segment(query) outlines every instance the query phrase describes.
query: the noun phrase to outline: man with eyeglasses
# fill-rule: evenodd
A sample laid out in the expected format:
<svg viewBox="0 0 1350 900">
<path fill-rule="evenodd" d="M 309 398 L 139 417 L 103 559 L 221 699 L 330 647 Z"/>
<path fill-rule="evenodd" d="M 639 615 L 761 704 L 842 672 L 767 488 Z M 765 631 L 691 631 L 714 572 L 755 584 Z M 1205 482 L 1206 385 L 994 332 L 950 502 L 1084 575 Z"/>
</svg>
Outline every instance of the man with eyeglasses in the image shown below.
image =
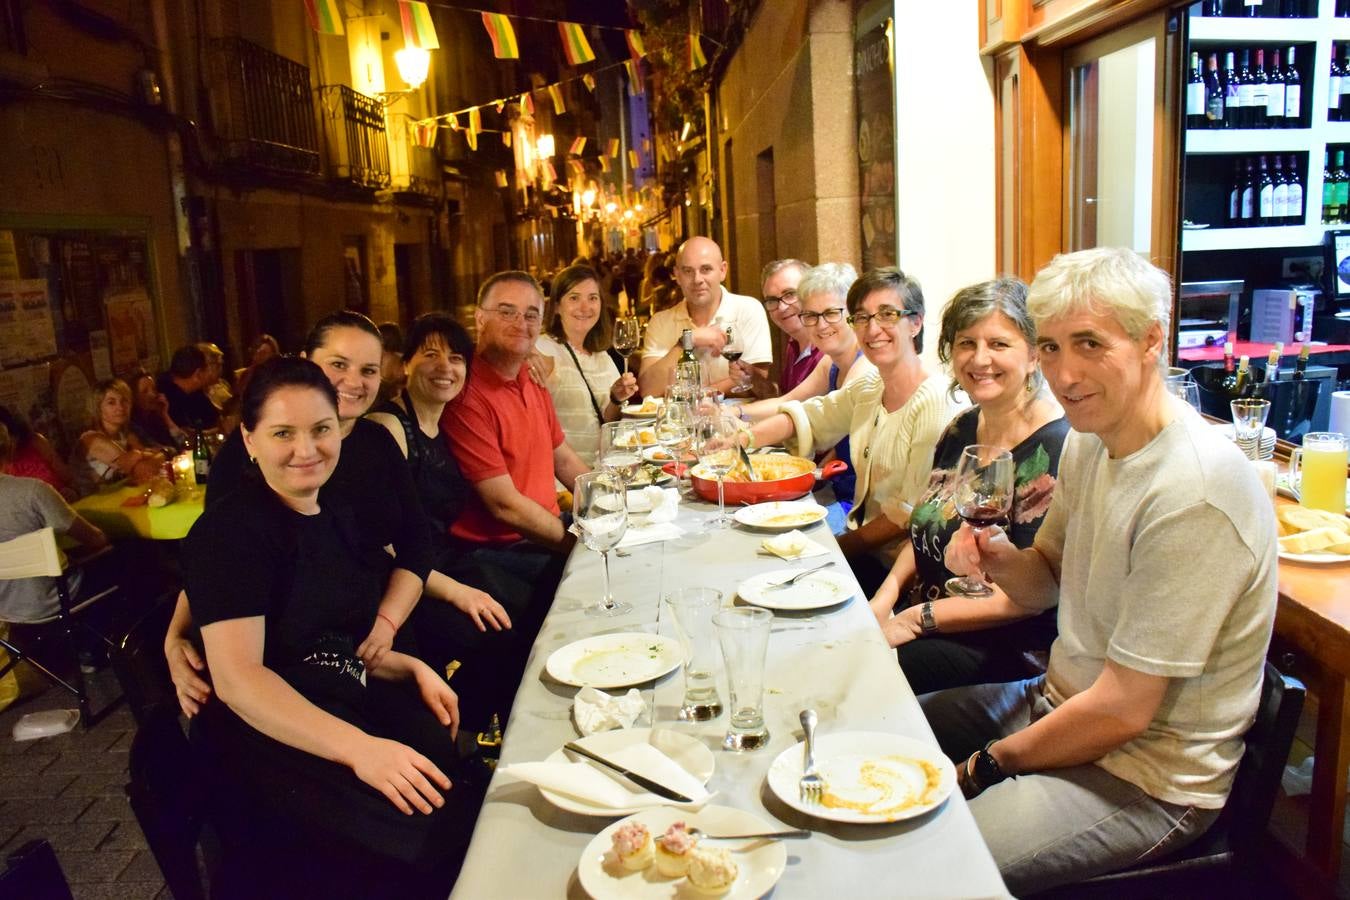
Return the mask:
<svg viewBox="0 0 1350 900">
<path fill-rule="evenodd" d="M 766 396 L 774 394 L 787 394 L 813 372 L 821 357 L 821 351 L 810 342 L 810 328 L 805 327 L 800 317 L 801 309 L 797 289 L 809 266 L 800 260 L 789 258 L 774 261 L 765 266 L 761 276 L 763 303 L 769 321 L 786 334 L 778 391 L 767 391 Z"/>
<path fill-rule="evenodd" d="M 675 275 L 684 299 L 672 308 L 655 313 L 647 326 L 643 349 L 639 385 L 644 395 L 661 395 L 672 380 L 675 366 L 681 354 L 680 337 L 684 329 L 692 329 L 695 348 L 708 383 L 720 390 L 729 390 L 742 370 L 763 379 L 772 360 L 772 347 L 765 310 L 754 299 L 724 290 L 722 284 L 728 271 L 718 244 L 705 237 L 692 237 L 681 246 L 677 255 Z M 727 328 L 732 330 L 733 341 L 743 351 L 740 359 L 732 365 L 720 357 L 727 340 Z"/>
<path fill-rule="evenodd" d="M 563 526 L 554 478 L 569 488 L 588 468 L 566 442 L 548 391 L 531 378 L 526 362 L 539 335 L 545 302 L 538 282 L 525 271 L 505 271 L 489 277 L 480 288 L 475 316 L 478 339 L 466 387 L 445 409 L 440 426 L 466 478 L 473 484 L 474 492 L 460 517 L 451 525 L 451 534 L 480 567 L 494 597 L 529 602 L 551 595 L 561 574 L 561 563 L 575 540 Z"/>
</svg>

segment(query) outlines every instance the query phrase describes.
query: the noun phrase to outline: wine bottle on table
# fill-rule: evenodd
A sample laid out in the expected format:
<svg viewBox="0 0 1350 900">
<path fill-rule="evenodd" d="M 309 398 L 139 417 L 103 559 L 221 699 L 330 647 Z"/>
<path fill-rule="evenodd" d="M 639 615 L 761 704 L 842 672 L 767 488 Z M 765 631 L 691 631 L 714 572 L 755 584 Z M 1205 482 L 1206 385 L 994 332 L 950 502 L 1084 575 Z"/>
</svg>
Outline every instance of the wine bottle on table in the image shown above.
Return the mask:
<svg viewBox="0 0 1350 900">
<path fill-rule="evenodd" d="M 682 353 L 676 364 L 675 376 L 677 385 L 683 385 L 695 391 L 702 385 L 702 375 L 700 363 L 694 351 L 693 333 L 691 329 L 683 329 L 681 336 Z"/>
<path fill-rule="evenodd" d="M 1287 48 L 1286 63 L 1284 74 L 1285 99 L 1284 122 L 1286 128 L 1298 128 L 1301 123 L 1301 76 L 1296 66 L 1296 47 L 1291 45 Z"/>
<path fill-rule="evenodd" d="M 1304 187 L 1302 177 L 1297 165 L 1297 159 L 1295 154 L 1289 154 L 1286 169 L 1287 192 L 1287 210 L 1286 223 L 1292 225 L 1302 225 L 1304 218 Z"/>
<path fill-rule="evenodd" d="M 1342 75 L 1340 83 L 1339 121 L 1350 121 L 1350 41 L 1341 43 L 1341 67 Z"/>
<path fill-rule="evenodd" d="M 1266 71 L 1267 93 L 1267 120 L 1266 127 L 1273 128 L 1279 128 L 1284 127 L 1285 98 L 1285 88 L 1281 52 L 1278 48 L 1272 55 L 1272 62 Z"/>
<path fill-rule="evenodd" d="M 1206 127 L 1213 128 L 1222 128 L 1225 118 L 1224 89 L 1219 76 L 1217 54 L 1211 53 L 1208 58 L 1205 79 L 1206 103 Z"/>
<path fill-rule="evenodd" d="M 1255 66 L 1250 70 L 1249 78 L 1251 93 L 1251 100 L 1247 118 L 1251 128 L 1263 128 L 1268 127 L 1269 86 L 1264 60 L 1264 49 L 1257 48 L 1255 59 Z"/>
<path fill-rule="evenodd" d="M 1204 79 L 1201 74 L 1199 52 L 1191 52 L 1191 65 L 1187 85 L 1187 127 L 1193 129 L 1206 127 L 1206 96 Z M 1339 102 L 1339 93 L 1336 98 Z"/>
<path fill-rule="evenodd" d="M 1241 105 L 1241 84 L 1238 72 L 1235 65 L 1235 55 L 1234 51 L 1228 51 L 1225 56 L 1225 66 L 1221 74 L 1221 80 L 1224 87 L 1224 120 L 1223 127 L 1233 129 L 1243 127 L 1241 121 L 1245 111 Z"/>
</svg>

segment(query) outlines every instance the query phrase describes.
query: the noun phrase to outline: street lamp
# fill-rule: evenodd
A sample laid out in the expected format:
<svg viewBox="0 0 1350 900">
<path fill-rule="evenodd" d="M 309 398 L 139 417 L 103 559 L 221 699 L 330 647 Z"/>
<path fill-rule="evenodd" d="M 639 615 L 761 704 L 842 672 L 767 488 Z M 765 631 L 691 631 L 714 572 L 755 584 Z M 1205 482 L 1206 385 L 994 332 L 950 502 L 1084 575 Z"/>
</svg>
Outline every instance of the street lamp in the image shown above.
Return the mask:
<svg viewBox="0 0 1350 900">
<path fill-rule="evenodd" d="M 537 141 L 537 151 L 540 158 L 553 158 L 555 155 L 555 140 L 553 134 L 542 134 Z"/>
<path fill-rule="evenodd" d="M 414 91 L 421 87 L 426 80 L 428 75 L 430 56 L 429 51 L 422 48 L 406 46 L 394 53 L 395 62 L 401 78 L 408 86 L 409 91 Z"/>
</svg>

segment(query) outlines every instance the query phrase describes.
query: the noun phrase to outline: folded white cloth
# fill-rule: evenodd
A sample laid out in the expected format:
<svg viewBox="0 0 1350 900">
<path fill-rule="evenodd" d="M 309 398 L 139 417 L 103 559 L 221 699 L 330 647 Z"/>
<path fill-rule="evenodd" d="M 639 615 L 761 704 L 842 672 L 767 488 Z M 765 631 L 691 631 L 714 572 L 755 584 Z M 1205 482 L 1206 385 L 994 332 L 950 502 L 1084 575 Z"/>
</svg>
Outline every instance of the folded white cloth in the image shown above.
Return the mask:
<svg viewBox="0 0 1350 900">
<path fill-rule="evenodd" d="M 575 696 L 573 707 L 574 720 L 582 735 L 589 735 L 597 732 L 632 727 L 647 710 L 645 702 L 637 688 L 630 688 L 626 694 L 615 697 L 593 687 L 587 686 L 580 689 Z"/>
<path fill-rule="evenodd" d="M 783 534 L 777 535 L 764 539 L 761 545 L 765 551 L 786 560 L 795 560 L 828 554 L 829 550 L 805 535 L 802 531 L 794 529 Z"/>
<path fill-rule="evenodd" d="M 648 515 L 648 521 L 653 524 L 673 522 L 677 516 L 680 497 L 678 489 L 674 488 L 663 488 L 655 486 L 648 486 L 641 491 L 647 501 Z"/>
<path fill-rule="evenodd" d="M 670 522 L 659 522 L 654 524 L 637 527 L 630 526 L 617 547 L 624 548 L 650 543 L 675 539 L 683 536 L 685 530 Z"/>
<path fill-rule="evenodd" d="M 645 743 L 640 743 L 601 755 L 613 762 L 691 798 L 691 803 L 679 803 L 643 790 L 619 774 L 588 760 L 566 763 L 534 762 L 518 763 L 502 767 L 499 771 L 551 791 L 603 808 L 620 809 L 662 805 L 696 810 L 706 804 L 712 795 L 696 778 L 655 747 Z"/>
</svg>

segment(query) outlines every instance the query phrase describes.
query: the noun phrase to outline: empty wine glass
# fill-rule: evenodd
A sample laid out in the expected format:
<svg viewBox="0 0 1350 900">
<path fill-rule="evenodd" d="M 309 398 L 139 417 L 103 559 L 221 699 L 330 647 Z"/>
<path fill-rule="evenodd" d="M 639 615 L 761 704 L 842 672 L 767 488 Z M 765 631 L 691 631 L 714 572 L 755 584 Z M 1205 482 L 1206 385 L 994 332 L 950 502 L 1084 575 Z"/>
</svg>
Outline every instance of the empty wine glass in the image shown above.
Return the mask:
<svg viewBox="0 0 1350 900">
<path fill-rule="evenodd" d="M 732 523 L 725 510 L 723 478 L 735 466 L 739 459 L 737 440 L 740 430 L 738 419 L 720 414 L 698 416 L 695 426 L 696 449 L 700 464 L 716 477 L 718 488 L 718 514 L 707 523 L 710 530 L 728 527 Z"/>
<path fill-rule="evenodd" d="M 615 601 L 611 593 L 608 560 L 608 552 L 620 543 L 626 531 L 628 520 L 626 504 L 626 489 L 620 481 L 601 471 L 578 475 L 574 487 L 573 518 L 579 537 L 585 546 L 600 553 L 602 557 L 603 589 L 600 601 L 586 610 L 588 616 L 616 616 L 633 610 L 631 603 Z"/>
<path fill-rule="evenodd" d="M 1270 410 L 1270 402 L 1263 399 L 1238 399 L 1230 402 L 1236 443 L 1249 459 L 1256 460 L 1260 458 L 1260 447 L 1261 439 Z"/>
<path fill-rule="evenodd" d="M 603 423 L 600 432 L 600 442 L 598 463 L 601 470 L 620 480 L 626 488 L 631 486 L 640 469 L 641 459 L 639 429 L 634 423 L 622 421 Z"/>
<path fill-rule="evenodd" d="M 954 500 L 957 513 L 969 524 L 977 535 L 985 528 L 1006 518 L 1010 511 L 1014 497 L 1016 467 L 1011 453 L 998 446 L 972 444 L 964 448 L 955 473 Z M 949 594 L 976 597 L 988 597 L 994 592 L 982 577 L 970 575 L 948 579 L 944 587 Z"/>
<path fill-rule="evenodd" d="M 693 402 L 680 392 L 673 388 L 666 392 L 662 406 L 654 426 L 654 435 L 657 443 L 666 449 L 677 463 L 677 472 L 683 480 L 685 456 L 691 447 L 695 420 L 695 412 Z"/>
<path fill-rule="evenodd" d="M 623 375 L 628 372 L 628 358 L 639 346 L 641 339 L 641 323 L 636 317 L 622 317 L 615 321 L 612 343 L 613 349 L 623 356 Z"/>
</svg>

